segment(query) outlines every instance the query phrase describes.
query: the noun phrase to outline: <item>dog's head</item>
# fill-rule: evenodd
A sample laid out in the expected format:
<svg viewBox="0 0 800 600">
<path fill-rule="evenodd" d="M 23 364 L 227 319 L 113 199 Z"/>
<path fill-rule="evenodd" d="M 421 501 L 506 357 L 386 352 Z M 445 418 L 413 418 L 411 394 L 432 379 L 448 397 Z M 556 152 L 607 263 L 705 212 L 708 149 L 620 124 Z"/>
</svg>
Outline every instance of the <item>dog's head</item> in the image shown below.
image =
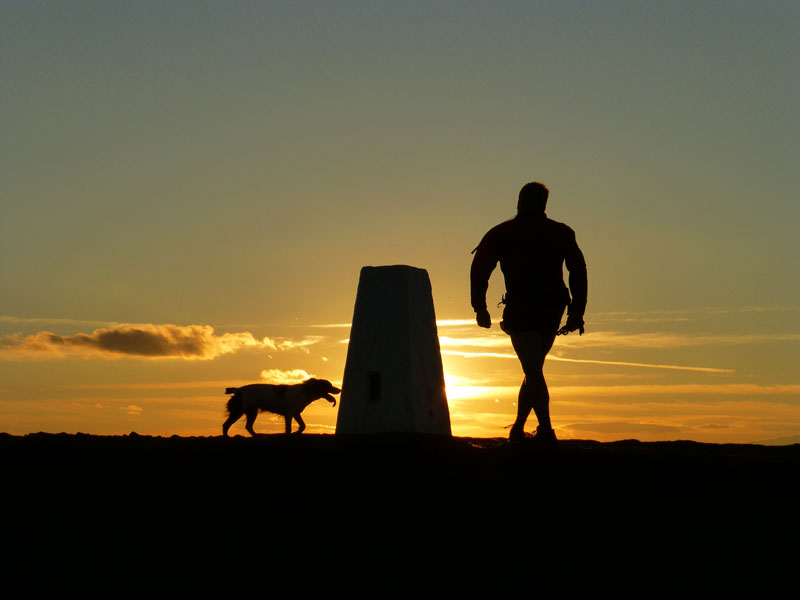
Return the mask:
<svg viewBox="0 0 800 600">
<path fill-rule="evenodd" d="M 303 383 L 311 394 L 313 398 L 323 398 L 332 403 L 332 407 L 336 407 L 336 399 L 330 394 L 339 394 L 341 390 L 332 385 L 329 381 L 321 379 L 317 379 L 311 378 Z"/>
</svg>

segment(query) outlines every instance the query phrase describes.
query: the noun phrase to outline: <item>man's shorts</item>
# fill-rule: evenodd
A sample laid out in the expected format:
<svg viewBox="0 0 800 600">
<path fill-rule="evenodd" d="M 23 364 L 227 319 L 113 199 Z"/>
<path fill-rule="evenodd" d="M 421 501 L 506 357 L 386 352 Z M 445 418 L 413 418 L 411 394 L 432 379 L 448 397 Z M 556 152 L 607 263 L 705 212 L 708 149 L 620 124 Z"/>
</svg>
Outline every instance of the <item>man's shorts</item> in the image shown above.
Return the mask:
<svg viewBox="0 0 800 600">
<path fill-rule="evenodd" d="M 503 319 L 500 324 L 500 329 L 509 334 L 530 331 L 539 331 L 545 336 L 555 336 L 560 326 L 566 306 L 541 305 L 514 303 L 507 303 L 503 312 Z"/>
</svg>

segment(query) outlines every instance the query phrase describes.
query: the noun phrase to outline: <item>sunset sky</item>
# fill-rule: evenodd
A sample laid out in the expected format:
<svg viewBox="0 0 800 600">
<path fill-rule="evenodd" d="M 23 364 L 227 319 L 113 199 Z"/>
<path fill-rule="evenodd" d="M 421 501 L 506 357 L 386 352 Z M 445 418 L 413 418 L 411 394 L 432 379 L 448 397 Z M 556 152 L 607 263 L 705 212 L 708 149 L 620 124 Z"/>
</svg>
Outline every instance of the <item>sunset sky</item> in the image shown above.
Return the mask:
<svg viewBox="0 0 800 600">
<path fill-rule="evenodd" d="M 800 4 L 794 0 L 468 1 L 20 1 L 0 0 L 0 431 L 219 435 L 228 386 L 259 381 L 299 381 L 309 374 L 341 383 L 359 271 L 363 265 L 406 264 L 428 269 L 434 294 L 453 431 L 458 436 L 507 437 L 522 374 L 506 335 L 474 326 L 469 300 L 470 252 L 489 228 L 514 215 L 518 189 L 527 181 L 542 180 L 550 189 L 547 216 L 572 226 L 587 260 L 590 285 L 585 334 L 559 338 L 544 368 L 551 391 L 553 423 L 560 438 L 743 442 L 800 438 L 800 235 Z M 303 413 L 310 433 L 332 433 L 337 410 L 320 401 Z M 487 298 L 495 323 L 503 284 L 498 268 Z M 263 415 L 255 425 L 263 433 L 283 431 L 283 421 Z"/>
</svg>

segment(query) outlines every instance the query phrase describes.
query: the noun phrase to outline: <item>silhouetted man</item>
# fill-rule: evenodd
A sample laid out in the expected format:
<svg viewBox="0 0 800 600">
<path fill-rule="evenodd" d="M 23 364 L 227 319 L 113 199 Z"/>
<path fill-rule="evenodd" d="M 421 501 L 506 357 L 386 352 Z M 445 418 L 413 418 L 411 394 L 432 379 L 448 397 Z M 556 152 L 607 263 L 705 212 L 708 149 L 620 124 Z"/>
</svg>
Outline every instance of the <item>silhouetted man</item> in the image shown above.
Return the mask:
<svg viewBox="0 0 800 600">
<path fill-rule="evenodd" d="M 550 421 L 548 391 L 542 370 L 545 357 L 553 345 L 556 335 L 578 330 L 582 335 L 584 331 L 583 317 L 587 299 L 587 274 L 585 261 L 572 229 L 565 225 L 547 218 L 544 211 L 550 190 L 541 183 L 535 182 L 524 185 L 519 194 L 516 217 L 493 228 L 485 235 L 476 249 L 471 268 L 471 304 L 476 313 L 477 325 L 486 328 L 491 328 L 491 318 L 486 306 L 486 294 L 489 277 L 499 261 L 506 283 L 505 307 L 500 327 L 509 335 L 524 370 L 524 379 L 519 393 L 517 417 L 508 438 L 512 442 L 524 439 L 524 426 L 532 408 L 539 422 L 535 436 L 538 441 L 553 442 L 557 440 Z M 565 263 L 569 272 L 569 291 L 564 283 L 561 269 Z M 564 311 L 569 306 L 567 324 L 559 330 Z"/>
</svg>

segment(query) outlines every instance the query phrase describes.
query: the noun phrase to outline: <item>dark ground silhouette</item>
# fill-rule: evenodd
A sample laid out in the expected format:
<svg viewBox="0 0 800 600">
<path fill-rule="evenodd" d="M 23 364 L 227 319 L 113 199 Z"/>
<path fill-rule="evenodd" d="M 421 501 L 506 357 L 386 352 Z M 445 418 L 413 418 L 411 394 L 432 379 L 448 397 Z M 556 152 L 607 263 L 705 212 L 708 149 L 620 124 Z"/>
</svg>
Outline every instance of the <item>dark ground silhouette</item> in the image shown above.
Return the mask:
<svg viewBox="0 0 800 600">
<path fill-rule="evenodd" d="M 502 439 L 447 438 L 418 435 L 337 436 L 316 434 L 215 437 L 96 436 L 39 433 L 23 436 L 0 435 L 7 548 L 21 565 L 70 565 L 71 577 L 76 577 L 75 565 L 98 562 L 122 569 L 119 581 L 157 577 L 173 571 L 175 560 L 209 561 L 219 577 L 242 572 L 247 564 L 264 576 L 301 571 L 300 576 L 339 564 L 332 580 L 344 585 L 372 576 L 388 586 L 384 573 L 422 569 L 436 581 L 454 585 L 485 575 L 501 586 L 546 568 L 548 573 L 599 573 L 620 590 L 632 585 L 632 574 L 647 569 L 674 583 L 701 574 L 716 591 L 741 582 L 738 570 L 750 577 L 769 575 L 760 585 L 773 585 L 796 561 L 776 539 L 791 539 L 797 534 L 796 491 L 800 469 L 800 445 L 784 446 L 623 441 L 607 443 L 566 439 L 551 449 L 527 442 L 511 445 Z M 523 565 L 525 570 L 509 575 L 510 564 Z"/>
<path fill-rule="evenodd" d="M 502 501 L 507 491 L 530 491 L 532 503 L 564 502 L 596 505 L 615 500 L 630 502 L 635 512 L 645 507 L 637 502 L 653 495 L 647 502 L 663 503 L 671 499 L 696 502 L 717 498 L 732 504 L 745 498 L 794 493 L 800 468 L 800 445 L 766 446 L 739 444 L 707 444 L 688 441 L 662 442 L 565 440 L 555 448 L 541 448 L 535 442 L 512 445 L 499 438 L 451 438 L 414 434 L 341 436 L 310 434 L 289 437 L 277 434 L 246 438 L 198 437 L 105 436 L 36 433 L 24 436 L 0 435 L 0 448 L 7 486 L 37 502 L 37 492 L 55 489 L 75 500 L 93 493 L 123 493 L 125 498 L 167 493 L 194 498 L 193 503 L 245 494 L 265 504 L 278 497 L 315 505 L 324 489 L 322 506 L 329 506 L 331 490 L 335 490 L 337 511 L 349 510 L 342 502 L 369 498 L 375 503 L 363 503 L 365 511 L 404 496 L 449 499 L 461 504 L 478 500 Z"/>
</svg>

